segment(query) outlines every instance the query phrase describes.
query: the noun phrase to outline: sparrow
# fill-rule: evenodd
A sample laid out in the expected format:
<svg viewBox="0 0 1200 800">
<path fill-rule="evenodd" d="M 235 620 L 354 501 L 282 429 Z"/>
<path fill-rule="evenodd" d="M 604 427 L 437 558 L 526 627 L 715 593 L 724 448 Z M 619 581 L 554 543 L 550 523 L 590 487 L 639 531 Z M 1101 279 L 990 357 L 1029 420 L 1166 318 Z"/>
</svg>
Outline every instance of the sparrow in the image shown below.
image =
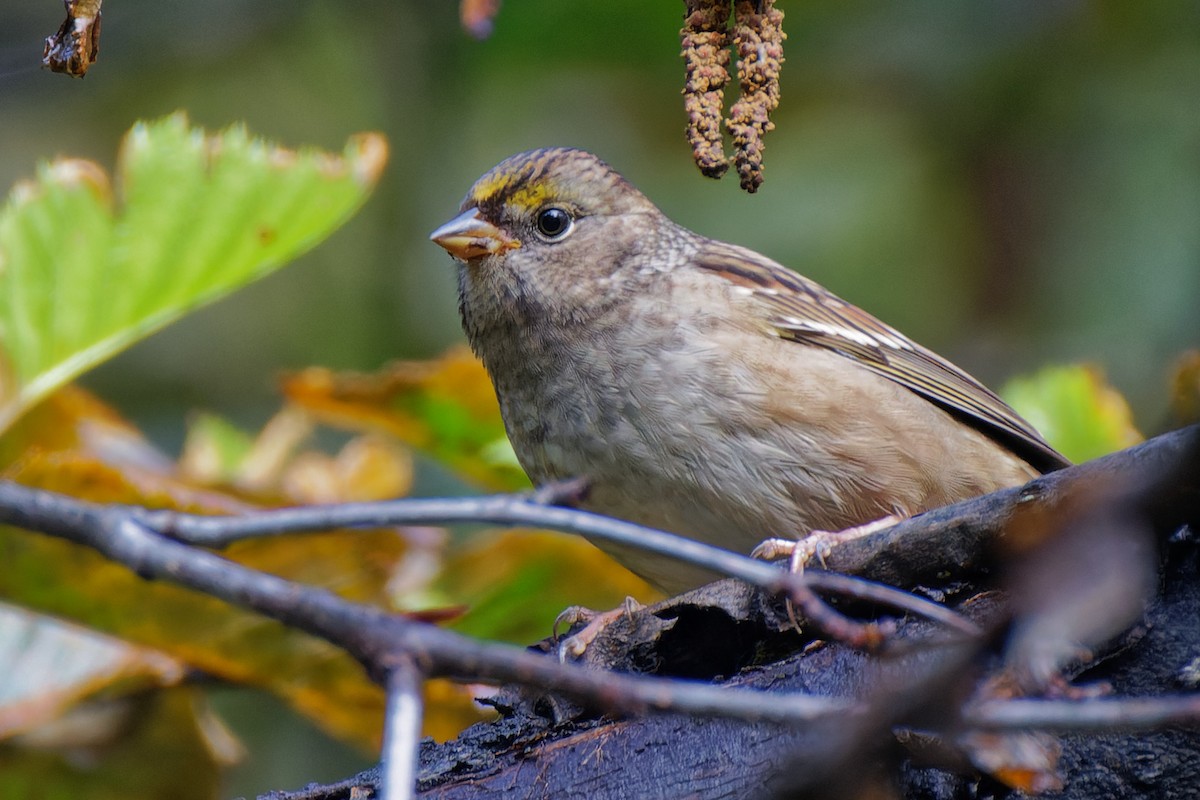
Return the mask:
<svg viewBox="0 0 1200 800">
<path fill-rule="evenodd" d="M 548 148 L 520 153 L 501 162 L 473 184 L 455 217 L 430 235 L 457 260 L 459 308 L 466 337 L 491 378 L 515 454 L 535 485 L 577 477 L 590 484 L 582 507 L 745 554 L 763 539 L 846 529 L 891 515 L 902 517 L 1024 482 L 1069 463 L 1003 400 L 961 369 L 817 284 L 751 249 L 705 237 L 676 224 L 607 164 L 582 149 Z M 663 592 L 678 594 L 715 578 L 705 570 L 627 547 L 597 541 L 597 545 Z"/>
</svg>

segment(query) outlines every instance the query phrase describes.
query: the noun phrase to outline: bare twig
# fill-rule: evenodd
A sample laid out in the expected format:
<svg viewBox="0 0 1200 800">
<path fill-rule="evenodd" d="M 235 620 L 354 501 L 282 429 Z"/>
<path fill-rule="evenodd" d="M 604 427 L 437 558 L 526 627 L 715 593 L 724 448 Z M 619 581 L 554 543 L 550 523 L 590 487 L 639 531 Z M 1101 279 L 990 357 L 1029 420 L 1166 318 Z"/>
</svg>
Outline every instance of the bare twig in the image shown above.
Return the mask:
<svg viewBox="0 0 1200 800">
<path fill-rule="evenodd" d="M 750 691 L 734 691 L 704 684 L 594 672 L 505 645 L 478 642 L 452 632 L 350 602 L 326 590 L 300 585 L 244 567 L 213 554 L 162 536 L 149 529 L 134 508 L 98 505 L 0 480 L 0 522 L 42 532 L 92 548 L 148 579 L 164 579 L 217 597 L 330 641 L 360 661 L 376 679 L 382 679 L 398 658 L 408 658 L 426 677 L 446 677 L 475 681 L 510 682 L 559 693 L 618 713 L 675 712 L 797 724 L 833 714 L 853 713 L 851 701 L 798 694 L 771 695 Z"/>
<path fill-rule="evenodd" d="M 1179 694 L 1142 698 L 1091 698 L 1080 700 L 1017 699 L 985 702 L 965 710 L 962 722 L 971 727 L 990 730 L 1036 730 L 1066 732 L 1103 732 L 1159 729 L 1171 725 L 1200 725 L 1200 694 Z"/>
<path fill-rule="evenodd" d="M 237 517 L 213 517 L 182 514 L 171 511 L 136 511 L 137 517 L 148 526 L 187 543 L 218 548 L 246 538 L 349 527 L 381 527 L 419 524 L 436 525 L 470 523 L 547 528 L 623 544 L 666 555 L 762 587 L 766 592 L 786 592 L 796 603 L 811 605 L 811 590 L 824 591 L 886 605 L 936 621 L 964 635 L 977 635 L 977 626 L 947 608 L 902 591 L 856 578 L 813 569 L 797 576 L 763 562 L 668 533 L 576 509 L 546 506 L 523 495 L 500 495 L 488 497 L 441 499 L 410 499 L 369 503 L 352 503 L 266 511 Z"/>
<path fill-rule="evenodd" d="M 388 700 L 385 722 L 385 734 L 381 762 L 383 766 L 383 800 L 409 800 L 415 796 L 418 757 L 422 722 L 422 674 L 409 659 L 400 659 L 392 667 L 386 683 Z"/>
<path fill-rule="evenodd" d="M 865 593 L 864 585 L 846 576 L 811 571 L 792 577 L 770 566 L 658 532 L 571 509 L 545 507 L 521 497 L 411 501 L 275 511 L 244 518 L 207 518 L 97 504 L 0 481 L 0 522 L 43 532 L 93 548 L 146 578 L 170 580 L 264 614 L 341 646 L 381 679 L 403 657 L 424 675 L 521 684 L 560 693 L 618 712 L 669 711 L 796 724 L 837 714 L 856 716 L 863 709 L 851 701 L 802 695 L 731 691 L 707 685 L 589 672 L 511 647 L 477 642 L 447 631 L 345 601 L 332 593 L 259 573 L 154 531 L 217 545 L 248 536 L 356 525 L 480 521 L 506 525 L 533 524 L 632 542 L 662 553 L 682 552 L 699 564 L 776 589 L 807 585 L 824 591 Z M 880 535 L 885 542 L 896 529 L 947 526 L 961 534 L 965 526 L 998 535 L 1010 513 L 1031 503 L 1050 502 L 1079 482 L 1120 473 L 1144 476 L 1178 464 L 1184 452 L 1200 453 L 1200 426 L 1169 434 L 1113 456 L 1046 476 L 1025 488 L 1002 492 L 910 520 Z M 983 705 L 972 725 L 1136 725 L 1196 719 L 1195 700 L 1183 704 L 1115 706 L 1101 714 L 1079 705 L 1028 706 L 1021 722 L 1005 722 L 1005 706 Z M 1197 497 L 1193 471 L 1190 479 L 1145 495 L 1157 524 L 1179 524 L 1180 512 L 1193 519 Z M 891 602 L 895 589 L 871 587 L 882 601 Z"/>
<path fill-rule="evenodd" d="M 895 632 L 895 625 L 887 621 L 877 622 L 858 622 L 837 611 L 822 600 L 809 586 L 801 584 L 790 591 L 789 619 L 798 630 L 800 625 L 794 614 L 793 607 L 800 610 L 805 619 L 832 639 L 849 645 L 857 649 L 873 651 L 879 650 Z M 971 622 L 971 630 L 958 630 L 968 635 L 976 635 L 981 631 Z M 957 623 L 950 623 L 953 627 L 958 628 Z M 962 618 L 955 615 L 956 620 Z"/>
</svg>

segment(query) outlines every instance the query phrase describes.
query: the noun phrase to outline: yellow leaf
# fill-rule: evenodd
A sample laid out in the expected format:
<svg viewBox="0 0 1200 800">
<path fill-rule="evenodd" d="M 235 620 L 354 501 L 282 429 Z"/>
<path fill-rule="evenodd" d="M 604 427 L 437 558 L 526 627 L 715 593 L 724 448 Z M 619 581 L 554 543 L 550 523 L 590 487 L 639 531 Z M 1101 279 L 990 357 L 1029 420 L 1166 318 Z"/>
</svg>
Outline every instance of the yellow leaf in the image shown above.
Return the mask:
<svg viewBox="0 0 1200 800">
<path fill-rule="evenodd" d="M 148 582 L 86 548 L 43 535 L 0 527 L 0 596 L 21 605 L 71 619 L 129 641 L 154 648 L 206 672 L 234 682 L 258 686 L 280 695 L 331 733 L 369 747 L 378 743 L 384 696 L 349 656 L 327 643 L 209 597 L 162 582 Z M 3 477 L 102 503 L 124 503 L 205 513 L 234 513 L 264 507 L 248 494 L 181 479 L 171 464 L 101 403 L 78 389 L 54 394 L 0 439 L 0 448 L 12 458 Z M 326 587 L 352 600 L 391 607 L 393 581 L 402 574 L 413 580 L 406 561 L 411 550 L 401 530 L 334 532 L 263 539 L 233 545 L 222 554 L 241 564 L 307 584 Z M 377 459 L 353 454 L 346 457 L 348 475 Z M 428 565 L 428 548 L 419 548 L 422 564 Z M 445 616 L 431 611 L 428 618 Z"/>
<path fill-rule="evenodd" d="M 281 388 L 287 398 L 325 424 L 353 430 L 381 432 L 434 456 L 469 479 L 491 489 L 506 490 L 528 487 L 528 482 L 511 455 L 493 389 L 482 366 L 465 347 L 455 347 L 433 362 L 396 362 L 375 373 L 337 373 L 317 366 L 285 377 Z"/>
</svg>

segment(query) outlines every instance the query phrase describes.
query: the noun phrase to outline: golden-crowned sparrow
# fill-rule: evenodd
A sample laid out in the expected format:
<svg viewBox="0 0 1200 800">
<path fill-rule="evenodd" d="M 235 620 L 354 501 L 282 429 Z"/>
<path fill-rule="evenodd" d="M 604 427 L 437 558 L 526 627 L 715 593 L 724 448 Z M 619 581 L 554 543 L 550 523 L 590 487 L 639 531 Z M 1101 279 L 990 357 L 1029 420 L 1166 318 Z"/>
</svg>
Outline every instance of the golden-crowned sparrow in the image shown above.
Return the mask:
<svg viewBox="0 0 1200 800">
<path fill-rule="evenodd" d="M 475 182 L 456 217 L 430 236 L 459 260 L 460 315 L 469 341 L 491 376 L 515 453 L 535 484 L 577 476 L 591 482 L 585 507 L 743 553 L 768 536 L 802 536 L 813 530 L 839 530 L 892 514 L 907 515 L 1028 480 L 1068 463 L 1004 402 L 965 372 L 822 287 L 751 250 L 703 237 L 676 224 L 605 163 L 585 151 L 557 148 L 526 152 L 507 159 Z M 713 576 L 669 559 L 601 543 L 620 562 L 668 593 L 694 587 Z"/>
</svg>

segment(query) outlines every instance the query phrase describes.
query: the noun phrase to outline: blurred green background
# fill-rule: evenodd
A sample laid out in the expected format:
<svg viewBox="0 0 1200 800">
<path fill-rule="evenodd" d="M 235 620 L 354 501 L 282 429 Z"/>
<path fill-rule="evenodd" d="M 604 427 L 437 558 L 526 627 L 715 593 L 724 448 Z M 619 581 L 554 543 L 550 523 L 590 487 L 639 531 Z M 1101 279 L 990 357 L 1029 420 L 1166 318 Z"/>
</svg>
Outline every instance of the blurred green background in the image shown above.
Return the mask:
<svg viewBox="0 0 1200 800">
<path fill-rule="evenodd" d="M 765 187 L 745 196 L 731 177 L 715 183 L 696 173 L 684 142 L 679 45 L 682 2 L 508 0 L 488 41 L 476 42 L 460 31 L 455 2 L 212 1 L 186 4 L 127 0 L 106 5 L 100 58 L 83 81 L 39 70 L 42 40 L 62 22 L 61 4 L 5 1 L 0 28 L 0 187 L 32 175 L 36 161 L 58 155 L 90 157 L 111 169 L 120 137 L 134 121 L 181 110 L 210 130 L 243 120 L 252 131 L 287 145 L 313 144 L 338 151 L 351 132 L 379 129 L 391 141 L 391 163 L 376 195 L 343 230 L 288 270 L 188 318 L 89 374 L 85 381 L 170 448 L 178 446 L 187 411 L 203 407 L 254 426 L 278 407 L 271 379 L 279 370 L 316 364 L 371 370 L 390 358 L 429 356 L 460 340 L 451 263 L 426 234 L 451 216 L 474 178 L 515 151 L 557 143 L 585 147 L 607 159 L 676 220 L 700 232 L 753 247 L 817 280 L 994 384 L 1049 362 L 1095 361 L 1132 402 L 1141 428 L 1151 434 L 1166 424 L 1166 379 L 1175 356 L 1200 341 L 1200 4 L 1190 0 L 1140 4 L 1054 0 L 781 3 L 788 37 L 777 130 L 767 136 Z M 298 784 L 274 772 L 234 791 L 252 792 Z M 311 755 L 292 774 L 315 780 Z"/>
<path fill-rule="evenodd" d="M 497 161 L 518 150 L 549 144 L 582 145 L 610 161 L 673 217 L 698 231 L 754 247 L 814 278 L 993 383 L 1049 361 L 1097 360 L 1134 403 L 1142 426 L 1152 431 L 1164 421 L 1164 378 L 1171 359 L 1200 335 L 1200 9 L 1192 0 L 1139 5 L 1035 0 L 967 3 L 783 2 L 788 36 L 777 130 L 768 137 L 766 185 L 755 197 L 697 175 L 683 141 L 677 2 L 511 0 L 502 8 L 490 41 L 476 43 L 460 31 L 454 2 L 276 2 L 253 0 L 176 4 L 128 0 L 105 9 L 100 60 L 83 81 L 36 69 L 42 41 L 62 21 L 59 5 L 10 2 L 0 34 L 0 186 L 31 174 L 36 160 L 59 154 L 92 157 L 111 168 L 118 139 L 133 121 L 181 109 L 210 129 L 243 119 L 251 130 L 290 145 L 310 143 L 337 150 L 352 131 L 381 130 L 392 143 L 392 159 L 378 194 L 346 229 L 284 273 L 189 318 L 95 372 L 86 381 L 137 419 L 153 419 L 164 442 L 178 439 L 184 408 L 207 407 L 235 417 L 261 418 L 273 400 L 271 377 L 280 368 L 312 364 L 371 369 L 389 357 L 430 355 L 459 338 L 450 261 L 425 235 L 452 214 L 471 181 Z"/>
</svg>

